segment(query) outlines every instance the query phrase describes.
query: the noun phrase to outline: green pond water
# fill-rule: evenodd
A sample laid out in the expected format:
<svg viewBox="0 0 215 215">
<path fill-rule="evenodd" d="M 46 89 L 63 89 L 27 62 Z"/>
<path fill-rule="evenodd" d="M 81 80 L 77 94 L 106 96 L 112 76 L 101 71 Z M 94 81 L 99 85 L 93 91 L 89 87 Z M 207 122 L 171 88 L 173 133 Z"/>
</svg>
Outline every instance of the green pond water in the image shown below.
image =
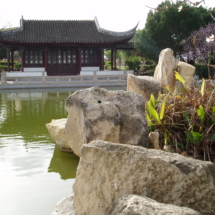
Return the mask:
<svg viewBox="0 0 215 215">
<path fill-rule="evenodd" d="M 38 89 L 36 90 L 20 90 L 0 91 L 0 215 L 50 215 L 54 209 L 56 203 L 71 192 L 74 181 L 79 158 L 72 153 L 62 152 L 56 147 L 53 141 L 50 137 L 44 124 L 51 122 L 52 119 L 67 118 L 67 112 L 65 106 L 65 100 L 75 90 L 67 89 L 60 89 L 44 90 Z M 113 91 L 113 88 L 108 89 Z"/>
<path fill-rule="evenodd" d="M 49 136 L 45 124 L 50 122 L 52 119 L 67 118 L 67 112 L 65 106 L 65 100 L 72 92 L 72 90 L 66 89 L 55 89 L 51 90 L 34 90 L 22 91 L 18 90 L 8 91 L 0 91 L 0 188 L 0 215 L 50 215 L 54 209 L 57 202 L 71 192 L 79 159 L 74 154 L 59 151 L 52 140 Z"/>
</svg>

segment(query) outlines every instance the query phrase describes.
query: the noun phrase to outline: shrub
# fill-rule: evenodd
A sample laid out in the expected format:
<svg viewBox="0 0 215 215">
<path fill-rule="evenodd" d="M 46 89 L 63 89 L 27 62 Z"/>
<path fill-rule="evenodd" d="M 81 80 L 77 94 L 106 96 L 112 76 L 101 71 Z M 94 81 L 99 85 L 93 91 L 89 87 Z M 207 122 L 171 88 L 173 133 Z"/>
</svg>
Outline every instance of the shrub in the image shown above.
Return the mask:
<svg viewBox="0 0 215 215">
<path fill-rule="evenodd" d="M 133 70 L 135 75 L 136 74 L 137 74 L 140 69 L 140 58 L 135 56 L 127 58 L 125 62 L 129 70 Z"/>
<path fill-rule="evenodd" d="M 21 70 L 22 66 L 22 64 L 20 63 L 15 63 L 14 65 L 15 69 L 20 70 Z"/>
<path fill-rule="evenodd" d="M 7 66 L 7 62 L 2 62 L 4 61 L 0 62 L 0 66 L 1 65 Z"/>
<path fill-rule="evenodd" d="M 195 72 L 197 76 L 198 74 L 199 78 L 203 78 L 208 79 L 208 69 L 207 65 L 201 64 L 195 64 L 196 70 Z M 210 68 L 210 75 L 213 79 L 214 75 L 214 70 L 211 66 Z"/>
<path fill-rule="evenodd" d="M 0 70 L 5 71 L 7 71 L 7 66 L 1 65 L 0 66 Z"/>
<path fill-rule="evenodd" d="M 180 83 L 175 89 L 171 90 L 166 86 L 167 92 L 166 94 L 160 94 L 156 100 L 152 94 L 146 106 L 146 114 L 150 129 L 150 131 L 159 131 L 159 142 L 161 149 L 168 145 L 172 152 L 180 153 L 185 152 L 189 156 L 199 159 L 215 162 L 215 87 L 209 82 L 202 81 L 202 86 L 198 88 L 193 86 L 189 88 L 186 86 L 184 81 L 178 73 L 176 73 L 176 78 L 181 81 Z"/>
<path fill-rule="evenodd" d="M 105 70 L 107 70 L 111 69 L 111 61 L 106 61 L 104 67 Z"/>
</svg>

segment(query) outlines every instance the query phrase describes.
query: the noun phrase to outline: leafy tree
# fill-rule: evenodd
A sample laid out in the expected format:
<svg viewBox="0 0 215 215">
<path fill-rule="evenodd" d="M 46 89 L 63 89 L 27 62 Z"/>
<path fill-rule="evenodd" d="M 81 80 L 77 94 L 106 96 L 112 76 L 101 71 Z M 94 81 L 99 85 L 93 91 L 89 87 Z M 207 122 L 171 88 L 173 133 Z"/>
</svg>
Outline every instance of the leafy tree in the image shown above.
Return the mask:
<svg viewBox="0 0 215 215">
<path fill-rule="evenodd" d="M 145 27 L 140 34 L 137 36 L 136 45 L 142 52 L 144 57 L 148 57 L 156 61 L 158 60 L 159 54 L 161 50 L 165 48 L 172 48 L 174 52 L 177 56 L 183 52 L 183 43 L 192 31 L 196 30 L 203 26 L 209 22 L 212 22 L 212 18 L 209 13 L 209 11 L 201 6 L 197 8 L 188 5 L 183 2 L 183 10 L 179 11 L 177 6 L 169 1 L 166 1 L 157 6 L 157 11 L 150 11 L 147 18 Z"/>
</svg>

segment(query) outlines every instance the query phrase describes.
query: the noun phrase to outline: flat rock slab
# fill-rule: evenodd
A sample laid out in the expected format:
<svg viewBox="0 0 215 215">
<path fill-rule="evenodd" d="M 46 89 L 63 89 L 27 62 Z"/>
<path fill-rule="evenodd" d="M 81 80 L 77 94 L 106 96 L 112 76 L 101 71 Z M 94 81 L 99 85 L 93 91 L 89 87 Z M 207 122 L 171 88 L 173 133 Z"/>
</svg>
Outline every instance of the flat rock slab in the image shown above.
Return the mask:
<svg viewBox="0 0 215 215">
<path fill-rule="evenodd" d="M 164 152 L 160 150 L 148 149 L 143 147 L 120 144 L 116 144 L 99 140 L 97 140 L 82 146 L 80 161 L 77 170 L 76 179 L 73 186 L 74 194 L 74 207 L 77 215 L 92 215 L 96 214 L 103 215 L 110 213 L 111 207 L 114 201 L 126 194 L 134 194 L 148 197 L 161 203 L 164 203 L 191 208 L 205 215 L 214 215 L 215 209 L 215 163 L 201 161 L 179 155 L 179 154 Z"/>
<path fill-rule="evenodd" d="M 82 145 L 90 142 L 93 140 L 101 140 L 110 141 L 114 143 L 137 145 L 148 147 L 149 142 L 148 139 L 148 124 L 145 115 L 145 102 L 143 97 L 130 92 L 120 90 L 118 91 L 111 91 L 98 87 L 93 87 L 87 89 L 79 90 L 72 94 L 66 101 L 68 113 L 68 119 L 65 128 L 66 135 L 70 136 L 70 141 L 68 144 L 76 155 L 80 156 L 80 152 Z"/>
<path fill-rule="evenodd" d="M 111 211 L 109 215 L 201 215 L 200 213 L 189 208 L 185 207 L 181 207 L 169 204 L 166 204 L 160 203 L 156 201 L 146 197 L 134 195 L 123 195 L 125 196 L 121 197 L 115 201 L 112 207 Z"/>
</svg>

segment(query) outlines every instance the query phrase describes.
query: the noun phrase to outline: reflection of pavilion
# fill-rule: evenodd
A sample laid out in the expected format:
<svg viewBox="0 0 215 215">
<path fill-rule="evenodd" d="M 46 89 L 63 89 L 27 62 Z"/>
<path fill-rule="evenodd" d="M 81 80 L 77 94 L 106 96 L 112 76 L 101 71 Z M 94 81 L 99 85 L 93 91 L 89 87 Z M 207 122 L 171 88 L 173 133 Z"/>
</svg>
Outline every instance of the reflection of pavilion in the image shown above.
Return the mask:
<svg viewBox="0 0 215 215">
<path fill-rule="evenodd" d="M 62 179 L 67 180 L 65 179 L 75 178 L 76 176 L 76 170 L 78 165 L 79 159 L 77 156 L 72 153 L 62 152 L 59 150 L 57 146 L 55 146 L 54 152 L 50 164 L 48 168 L 48 172 L 55 172 L 60 174 L 61 178 Z"/>
</svg>

